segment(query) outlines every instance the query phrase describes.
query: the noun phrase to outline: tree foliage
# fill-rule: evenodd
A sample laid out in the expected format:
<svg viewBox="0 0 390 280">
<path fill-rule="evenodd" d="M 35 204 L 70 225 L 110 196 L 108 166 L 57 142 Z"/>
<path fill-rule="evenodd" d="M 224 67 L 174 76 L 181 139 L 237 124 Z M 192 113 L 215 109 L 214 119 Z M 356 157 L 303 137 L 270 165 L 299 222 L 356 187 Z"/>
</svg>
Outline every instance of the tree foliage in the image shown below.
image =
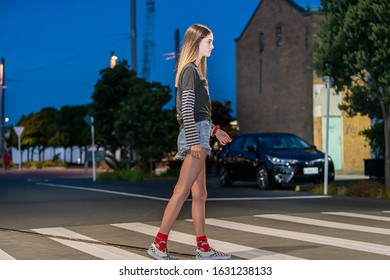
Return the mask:
<svg viewBox="0 0 390 280">
<path fill-rule="evenodd" d="M 48 147 L 59 147 L 70 148 L 74 146 L 84 147 L 90 144 L 90 135 L 89 128 L 83 120 L 84 116 L 87 114 L 89 105 L 82 105 L 78 106 L 64 106 L 59 110 L 50 107 L 44 108 L 40 111 L 36 113 L 30 113 L 29 115 L 21 117 L 16 126 L 22 126 L 24 129 L 21 139 L 21 149 L 29 151 L 28 159 L 32 160 L 33 154 L 35 149 L 38 149 L 39 157 L 39 161 L 44 160 L 43 155 L 44 149 Z M 7 141 L 9 146 L 18 147 L 18 139 L 13 129 L 11 129 L 11 138 Z M 32 149 L 31 154 L 29 149 Z"/>
<path fill-rule="evenodd" d="M 322 11 L 327 15 L 319 31 L 315 49 L 315 60 L 314 65 L 320 75 L 333 77 L 336 90 L 340 91 L 348 87 L 347 93 L 340 108 L 345 111 L 351 116 L 358 114 L 366 115 L 383 120 L 384 126 L 383 134 L 379 136 L 385 138 L 385 186 L 390 189 L 390 69 L 389 65 L 390 61 L 390 0 L 322 0 Z"/>
<path fill-rule="evenodd" d="M 101 79 L 97 82 L 93 96 L 92 113 L 95 118 L 97 137 L 99 143 L 112 151 L 112 152 L 119 148 L 127 150 L 130 148 L 136 150 L 140 160 L 140 164 L 144 169 L 148 162 L 155 161 L 161 159 L 163 152 L 171 151 L 175 146 L 175 140 L 177 136 L 177 122 L 173 110 L 163 110 L 164 105 L 171 99 L 170 88 L 155 82 L 150 83 L 143 79 L 137 77 L 135 72 L 129 69 L 126 61 L 121 61 L 114 69 L 108 68 L 101 71 Z"/>
</svg>

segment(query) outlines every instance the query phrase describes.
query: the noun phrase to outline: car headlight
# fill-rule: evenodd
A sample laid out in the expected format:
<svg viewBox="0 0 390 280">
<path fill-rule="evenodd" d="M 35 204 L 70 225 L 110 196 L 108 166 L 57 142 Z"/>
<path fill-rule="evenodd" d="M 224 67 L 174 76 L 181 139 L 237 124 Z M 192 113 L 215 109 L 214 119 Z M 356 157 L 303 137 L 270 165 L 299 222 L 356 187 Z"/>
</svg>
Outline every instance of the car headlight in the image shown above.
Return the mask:
<svg viewBox="0 0 390 280">
<path fill-rule="evenodd" d="M 267 154 L 267 159 L 273 163 L 275 164 L 288 165 L 297 163 L 297 160 L 291 159 L 284 159 L 276 157 L 268 156 Z"/>
</svg>

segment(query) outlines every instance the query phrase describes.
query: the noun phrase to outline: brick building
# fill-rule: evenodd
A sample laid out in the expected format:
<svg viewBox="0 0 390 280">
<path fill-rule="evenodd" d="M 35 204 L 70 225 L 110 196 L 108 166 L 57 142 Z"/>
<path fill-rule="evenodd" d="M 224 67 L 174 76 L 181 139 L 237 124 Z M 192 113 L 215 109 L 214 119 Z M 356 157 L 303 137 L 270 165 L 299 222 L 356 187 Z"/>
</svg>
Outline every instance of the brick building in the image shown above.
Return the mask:
<svg viewBox="0 0 390 280">
<path fill-rule="evenodd" d="M 323 80 L 318 78 L 310 67 L 312 60 L 312 43 L 322 15 L 308 12 L 291 0 L 262 0 L 259 4 L 240 36 L 236 39 L 237 117 L 242 133 L 258 131 L 279 132 L 290 132 L 298 135 L 315 145 L 324 151 L 326 90 Z M 332 93 L 330 107 L 329 153 L 334 160 L 336 169 L 360 171 L 364 168 L 364 158 L 370 158 L 370 150 L 363 137 L 357 133 L 361 130 L 370 126 L 369 118 L 358 117 L 351 119 L 346 118 L 338 109 L 338 105 L 341 101 L 341 97 Z"/>
</svg>

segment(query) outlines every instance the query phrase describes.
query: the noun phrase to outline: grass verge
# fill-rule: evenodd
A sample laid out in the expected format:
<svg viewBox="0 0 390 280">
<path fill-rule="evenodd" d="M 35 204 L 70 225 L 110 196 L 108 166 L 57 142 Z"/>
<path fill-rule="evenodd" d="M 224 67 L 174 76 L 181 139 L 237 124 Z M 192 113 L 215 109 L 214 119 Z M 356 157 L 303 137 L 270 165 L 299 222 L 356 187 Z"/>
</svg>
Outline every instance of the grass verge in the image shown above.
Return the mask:
<svg viewBox="0 0 390 280">
<path fill-rule="evenodd" d="M 328 184 L 328 194 L 331 195 L 345 196 L 360 197 L 370 198 L 385 199 L 390 199 L 390 192 L 385 190 L 385 186 L 378 181 L 366 180 L 361 181 L 355 181 L 350 183 L 338 184 Z M 313 188 L 312 192 L 315 194 L 324 194 L 324 185 L 322 184 Z"/>
</svg>

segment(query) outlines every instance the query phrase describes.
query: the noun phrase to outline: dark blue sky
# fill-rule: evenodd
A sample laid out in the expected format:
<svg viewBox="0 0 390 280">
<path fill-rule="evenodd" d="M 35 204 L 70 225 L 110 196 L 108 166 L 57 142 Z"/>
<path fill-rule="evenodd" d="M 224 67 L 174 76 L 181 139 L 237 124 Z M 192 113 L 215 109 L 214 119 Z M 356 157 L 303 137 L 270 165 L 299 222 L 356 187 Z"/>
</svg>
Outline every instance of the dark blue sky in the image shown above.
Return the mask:
<svg viewBox="0 0 390 280">
<path fill-rule="evenodd" d="M 99 77 L 100 70 L 109 66 L 110 53 L 114 50 L 120 60 L 125 59 L 131 63 L 130 18 L 130 0 L 22 0 L 14 1 L 0 0 L 0 58 L 5 57 L 5 116 L 11 120 L 8 124 L 15 124 L 21 116 L 36 112 L 45 107 L 54 107 L 58 109 L 64 105 L 78 105 L 90 103 L 92 94 L 94 90 L 93 86 Z M 215 48 L 208 62 L 208 75 L 212 100 L 231 100 L 235 111 L 235 39 L 239 36 L 261 0 L 201 0 L 193 1 L 171 0 L 155 0 L 154 29 L 155 46 L 151 71 L 151 79 L 173 87 L 174 71 L 174 60 L 166 61 L 164 54 L 174 51 L 174 31 L 178 27 L 181 39 L 187 27 L 195 22 L 207 25 L 213 30 Z M 137 0 L 137 71 L 141 77 L 143 62 L 143 32 L 145 20 L 146 0 Z M 296 0 L 298 4 L 304 7 L 309 6 L 317 10 L 320 0 Z M 173 108 L 173 100 L 167 105 Z"/>
</svg>

